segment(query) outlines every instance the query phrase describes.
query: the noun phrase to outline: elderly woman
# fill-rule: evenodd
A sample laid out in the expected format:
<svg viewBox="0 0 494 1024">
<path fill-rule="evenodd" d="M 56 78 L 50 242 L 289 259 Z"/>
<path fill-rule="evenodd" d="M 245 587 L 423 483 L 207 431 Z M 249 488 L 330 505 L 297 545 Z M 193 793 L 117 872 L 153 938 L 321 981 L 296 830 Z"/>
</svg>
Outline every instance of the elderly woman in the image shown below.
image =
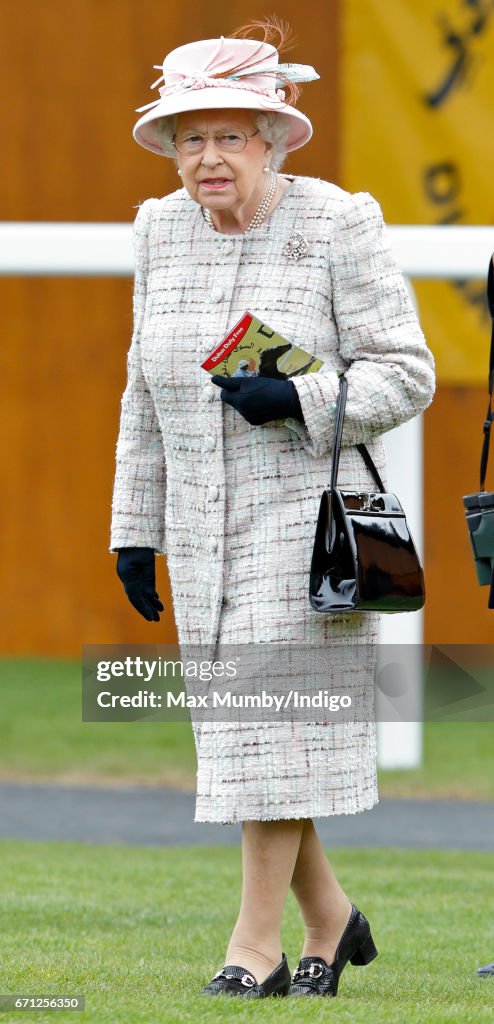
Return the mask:
<svg viewBox="0 0 494 1024">
<path fill-rule="evenodd" d="M 155 555 L 166 553 L 180 644 L 314 644 L 327 648 L 329 665 L 337 646 L 346 652 L 338 664 L 340 685 L 351 679 L 372 693 L 377 613 L 318 614 L 308 604 L 308 575 L 321 489 L 328 486 L 339 371 L 346 370 L 348 393 L 339 476 L 340 486 L 374 490 L 374 481 L 355 446 L 366 442 L 381 475 L 386 474 L 382 434 L 421 412 L 432 401 L 435 367 L 385 235 L 380 207 L 368 193 L 351 194 L 324 180 L 279 173 L 285 154 L 309 142 L 311 122 L 294 106 L 294 82 L 318 78 L 311 67 L 279 63 L 271 32 L 260 42 L 243 34 L 180 46 L 165 58 L 159 100 L 145 108 L 133 131 L 137 142 L 152 152 L 174 158 L 183 187 L 162 198 L 150 198 L 140 206 L 135 221 L 136 264 L 133 333 L 118 441 L 110 551 L 118 551 L 117 572 L 132 603 L 147 620 L 158 621 L 163 608 L 155 588 Z M 206 722 L 194 726 L 197 760 L 196 822 L 242 823 L 243 882 L 240 908 L 223 964 L 202 993 L 258 998 L 274 995 L 335 995 L 345 963 L 368 964 L 377 954 L 368 921 L 339 885 L 318 838 L 312 817 L 358 813 L 377 804 L 375 722 Z M 236 379 L 208 376 L 200 362 L 247 309 L 325 364 L 318 372 L 267 382 L 256 375 Z M 292 978 L 279 937 L 283 908 L 290 885 L 299 904 L 306 930 L 300 961 Z"/>
</svg>

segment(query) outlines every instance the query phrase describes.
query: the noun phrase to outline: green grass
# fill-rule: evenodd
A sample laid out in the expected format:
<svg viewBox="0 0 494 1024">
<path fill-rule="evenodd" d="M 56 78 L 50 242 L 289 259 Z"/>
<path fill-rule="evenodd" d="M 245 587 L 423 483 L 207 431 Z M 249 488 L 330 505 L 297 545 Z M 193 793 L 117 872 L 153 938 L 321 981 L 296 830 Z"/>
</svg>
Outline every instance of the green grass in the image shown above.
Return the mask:
<svg viewBox="0 0 494 1024">
<path fill-rule="evenodd" d="M 424 852 L 393 850 L 337 850 L 329 854 L 342 885 L 369 918 L 380 956 L 366 968 L 345 968 L 337 1000 L 276 1000 L 248 1003 L 238 999 L 201 997 L 197 993 L 221 965 L 237 912 L 241 879 L 241 852 L 239 848 L 125 848 L 7 841 L 0 844 L 0 989 L 2 993 L 86 995 L 85 1014 L 41 1012 L 2 1014 L 2 1021 L 33 1020 L 38 1024 L 78 1020 L 116 1024 L 232 1021 L 237 1020 L 332 1022 L 352 1024 L 479 1024 L 493 1018 L 494 979 L 478 979 L 475 968 L 494 956 L 494 923 L 485 906 L 492 894 L 494 855 L 453 852 Z M 300 954 L 303 932 L 299 909 L 290 891 L 285 907 L 282 937 L 292 971 Z"/>
<path fill-rule="evenodd" d="M 191 789 L 195 787 L 196 758 L 191 725 L 187 722 L 82 723 L 81 718 L 81 667 L 78 661 L 11 658 L 0 661 L 0 689 L 2 713 L 0 717 L 0 779 L 57 780 L 64 783 L 169 785 Z M 380 796 L 425 797 L 454 797 L 462 799 L 494 799 L 494 722 L 434 722 L 430 721 L 424 727 L 424 764 L 420 769 L 400 772 L 380 771 Z"/>
<path fill-rule="evenodd" d="M 426 722 L 424 726 L 423 763 L 420 768 L 404 771 L 379 771 L 379 786 L 381 795 L 390 797 L 427 798 L 436 797 L 472 800 L 494 800 L 494 722 L 459 723 L 455 722 Z"/>
<path fill-rule="evenodd" d="M 57 780 L 66 783 L 114 783 L 167 784 L 191 789 L 195 784 L 195 751 L 191 725 L 187 722 L 139 722 L 91 723 L 81 721 L 81 665 L 79 661 L 36 659 L 5 659 L 0 662 L 0 686 L 2 713 L 0 717 L 0 778 L 47 780 Z"/>
</svg>

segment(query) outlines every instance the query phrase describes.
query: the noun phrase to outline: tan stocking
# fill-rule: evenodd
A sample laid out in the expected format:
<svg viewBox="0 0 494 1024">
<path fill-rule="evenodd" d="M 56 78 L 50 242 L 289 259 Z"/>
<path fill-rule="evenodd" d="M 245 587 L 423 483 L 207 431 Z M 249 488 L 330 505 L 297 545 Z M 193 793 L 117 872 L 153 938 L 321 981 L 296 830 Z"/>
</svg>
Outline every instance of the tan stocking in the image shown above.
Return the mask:
<svg viewBox="0 0 494 1024">
<path fill-rule="evenodd" d="M 280 962 L 282 954 L 280 932 L 283 909 L 297 859 L 304 821 L 300 819 L 285 819 L 270 821 L 246 821 L 242 823 L 242 853 L 243 875 L 241 904 L 238 918 L 231 937 L 224 963 L 243 966 L 253 974 L 258 983 L 262 982 Z"/>
<path fill-rule="evenodd" d="M 312 820 L 304 820 L 303 832 L 291 882 L 291 888 L 300 906 L 305 926 L 305 940 L 301 956 L 322 956 L 329 964 L 333 962 L 337 944 L 348 922 L 351 911 L 351 904 L 337 880 L 321 844 Z"/>
</svg>

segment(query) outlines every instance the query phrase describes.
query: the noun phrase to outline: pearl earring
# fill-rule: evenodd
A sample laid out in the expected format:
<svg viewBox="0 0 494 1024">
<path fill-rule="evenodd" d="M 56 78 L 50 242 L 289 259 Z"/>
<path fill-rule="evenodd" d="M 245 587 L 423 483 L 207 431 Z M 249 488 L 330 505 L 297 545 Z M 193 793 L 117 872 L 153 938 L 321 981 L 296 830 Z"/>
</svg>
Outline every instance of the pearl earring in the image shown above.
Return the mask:
<svg viewBox="0 0 494 1024">
<path fill-rule="evenodd" d="M 181 169 L 178 168 L 177 170 L 177 174 L 180 176 L 182 176 L 182 172 Z"/>
<path fill-rule="evenodd" d="M 269 165 L 265 165 L 263 169 L 264 173 L 268 173 L 272 170 L 271 169 Z"/>
</svg>

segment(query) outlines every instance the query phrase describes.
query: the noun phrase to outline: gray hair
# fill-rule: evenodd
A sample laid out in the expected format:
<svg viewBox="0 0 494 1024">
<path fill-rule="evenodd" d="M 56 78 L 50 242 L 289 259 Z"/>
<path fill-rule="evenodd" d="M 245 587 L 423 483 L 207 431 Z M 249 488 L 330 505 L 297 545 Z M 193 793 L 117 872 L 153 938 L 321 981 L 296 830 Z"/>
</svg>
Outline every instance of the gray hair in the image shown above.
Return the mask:
<svg viewBox="0 0 494 1024">
<path fill-rule="evenodd" d="M 287 155 L 286 144 L 289 132 L 289 120 L 276 112 L 269 111 L 265 112 L 253 110 L 254 120 L 263 140 L 272 144 L 272 151 L 271 166 L 274 171 L 279 171 Z M 172 142 L 176 129 L 177 115 L 170 116 L 157 119 L 154 126 L 154 130 L 166 156 L 176 159 L 176 151 Z"/>
</svg>

